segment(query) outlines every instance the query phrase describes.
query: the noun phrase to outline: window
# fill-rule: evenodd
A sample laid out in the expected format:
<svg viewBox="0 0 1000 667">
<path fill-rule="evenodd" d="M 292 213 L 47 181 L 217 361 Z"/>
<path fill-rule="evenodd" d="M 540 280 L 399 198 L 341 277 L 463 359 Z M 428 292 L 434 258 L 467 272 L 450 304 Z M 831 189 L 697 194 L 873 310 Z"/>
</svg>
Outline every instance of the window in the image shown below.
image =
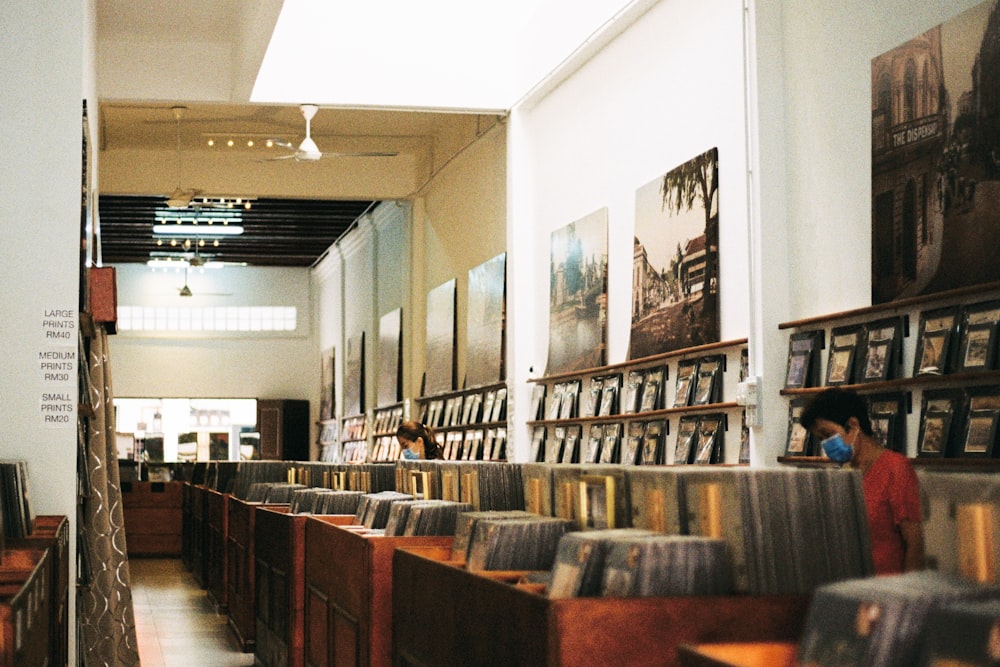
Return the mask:
<svg viewBox="0 0 1000 667">
<path fill-rule="evenodd" d="M 118 330 L 123 331 L 168 332 L 293 332 L 297 330 L 297 308 L 278 306 L 171 306 L 167 307 L 141 306 L 118 306 Z"/>
</svg>

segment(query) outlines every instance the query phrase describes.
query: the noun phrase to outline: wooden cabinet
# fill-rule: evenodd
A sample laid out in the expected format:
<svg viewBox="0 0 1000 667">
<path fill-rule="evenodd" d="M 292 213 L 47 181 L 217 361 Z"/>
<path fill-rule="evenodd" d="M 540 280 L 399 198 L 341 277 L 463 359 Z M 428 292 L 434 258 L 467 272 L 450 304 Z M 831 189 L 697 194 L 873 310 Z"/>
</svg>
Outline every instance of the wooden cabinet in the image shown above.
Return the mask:
<svg viewBox="0 0 1000 667">
<path fill-rule="evenodd" d="M 0 558 L 0 650 L 0 667 L 15 667 L 50 664 L 52 644 L 57 643 L 52 636 L 51 616 L 53 612 L 51 589 L 53 561 L 52 550 L 20 549 L 4 549 Z"/>
<path fill-rule="evenodd" d="M 182 552 L 183 514 L 183 482 L 122 482 L 122 494 L 127 548 L 130 556 L 180 556 Z"/>
<path fill-rule="evenodd" d="M 255 604 L 256 596 L 255 563 L 255 522 L 258 508 L 269 507 L 258 503 L 251 503 L 231 496 L 227 504 L 227 536 L 226 563 L 228 571 L 226 579 L 227 591 L 226 595 L 229 624 L 243 653 L 255 651 L 256 635 Z"/>
<path fill-rule="evenodd" d="M 257 404 L 257 425 L 260 436 L 260 457 L 266 460 L 309 460 L 309 402 L 305 400 L 282 399 L 278 400 L 260 399 Z"/>
<path fill-rule="evenodd" d="M 531 587 L 508 583 L 510 573 L 471 573 L 458 565 L 403 548 L 395 550 L 393 569 L 394 665 L 633 665 L 678 665 L 678 645 L 716 641 L 794 641 L 800 636 L 808 609 L 809 596 L 702 596 L 655 598 L 585 598 L 550 600 Z"/>
<path fill-rule="evenodd" d="M 228 589 L 227 579 L 228 575 L 227 555 L 228 509 L 229 495 L 206 488 L 205 495 L 205 515 L 206 519 L 205 534 L 206 586 L 209 597 L 214 603 L 219 611 L 225 613 L 228 603 L 227 597 Z"/>
<path fill-rule="evenodd" d="M 443 558 L 450 553 L 453 537 L 390 537 L 374 535 L 358 526 L 352 526 L 353 515 L 319 515 L 309 518 L 305 527 L 305 663 L 311 667 L 374 666 L 391 666 L 392 628 L 392 560 L 394 548 L 401 546 L 420 550 L 429 549 Z"/>
<path fill-rule="evenodd" d="M 50 595 L 49 610 L 49 664 L 55 666 L 64 666 L 68 664 L 69 618 L 68 614 L 69 602 L 69 523 L 66 516 L 40 515 L 35 518 L 31 535 L 21 539 L 7 539 L 5 545 L 7 549 L 47 551 L 51 558 L 51 582 L 47 585 Z"/>
<path fill-rule="evenodd" d="M 256 641 L 254 653 L 257 664 L 267 667 L 303 667 L 303 633 L 304 531 L 307 515 L 289 515 L 287 506 L 273 506 L 256 512 L 254 535 L 254 545 Z"/>
<path fill-rule="evenodd" d="M 420 414 L 417 420 L 434 428 L 442 458 L 449 460 L 507 460 L 507 385 L 503 382 L 423 396 L 417 399 Z"/>
</svg>

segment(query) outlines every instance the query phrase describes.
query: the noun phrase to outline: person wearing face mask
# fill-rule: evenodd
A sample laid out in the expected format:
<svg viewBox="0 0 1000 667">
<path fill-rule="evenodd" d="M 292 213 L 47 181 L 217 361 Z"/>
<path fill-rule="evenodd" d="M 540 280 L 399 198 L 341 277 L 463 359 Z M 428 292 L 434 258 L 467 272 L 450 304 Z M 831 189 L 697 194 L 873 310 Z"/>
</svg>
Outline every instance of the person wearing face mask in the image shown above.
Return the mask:
<svg viewBox="0 0 1000 667">
<path fill-rule="evenodd" d="M 410 420 L 401 423 L 396 432 L 396 438 L 402 448 L 402 458 L 407 459 L 440 459 L 440 450 L 431 428 L 419 422 Z"/>
<path fill-rule="evenodd" d="M 924 565 L 924 548 L 921 505 L 918 478 L 909 460 L 901 454 L 885 449 L 875 440 L 866 404 L 856 392 L 834 387 L 817 394 L 800 415 L 800 424 L 822 443 L 823 449 L 832 461 L 848 465 L 862 473 L 875 574 L 893 574 L 922 569 Z"/>
</svg>

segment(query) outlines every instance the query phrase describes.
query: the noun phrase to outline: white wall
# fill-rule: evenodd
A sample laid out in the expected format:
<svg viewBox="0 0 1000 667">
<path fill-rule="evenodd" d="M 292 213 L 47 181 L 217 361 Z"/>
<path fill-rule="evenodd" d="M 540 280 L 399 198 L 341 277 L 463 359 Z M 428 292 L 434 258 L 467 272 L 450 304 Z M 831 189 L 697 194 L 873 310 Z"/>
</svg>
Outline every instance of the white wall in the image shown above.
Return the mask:
<svg viewBox="0 0 1000 667">
<path fill-rule="evenodd" d="M 636 190 L 662 174 L 713 147 L 719 148 L 720 184 L 721 337 L 725 340 L 748 336 L 747 244 L 748 210 L 744 108 L 742 3 L 738 0 L 660 2 L 543 98 L 529 100 L 515 110 L 511 120 L 510 205 L 511 287 L 513 306 L 510 311 L 511 374 L 519 412 L 528 407 L 524 379 L 544 373 L 547 351 L 550 232 L 608 206 L 609 244 L 608 364 L 624 361 L 628 350 L 635 202 Z M 516 457 L 522 461 L 527 455 L 527 434 L 517 433 Z"/>
<path fill-rule="evenodd" d="M 181 298 L 176 291 L 184 282 L 184 272 L 153 271 L 144 265 L 129 264 L 116 266 L 119 306 L 296 306 L 298 314 L 297 332 L 266 332 L 194 334 L 177 333 L 161 334 L 122 331 L 109 338 L 115 394 L 122 397 L 263 398 L 309 399 L 313 420 L 318 419 L 320 379 L 320 355 L 313 324 L 310 272 L 308 268 L 232 267 L 191 271 L 187 281 L 195 296 Z"/>
<path fill-rule="evenodd" d="M 71 310 L 73 322 L 78 311 L 81 203 L 81 102 L 93 89 L 93 4 L 86 0 L 75 3 L 0 3 L 0 83 L 4 91 L 0 105 L 0 133 L 5 137 L 3 159 L 0 163 L 0 227 L 5 230 L 4 261 L 0 263 L 0 279 L 7 288 L 0 292 L 0 340 L 4 346 L 3 371 L 0 375 L 0 458 L 28 460 L 33 509 L 40 514 L 68 515 L 72 535 L 76 529 L 76 413 L 65 426 L 46 427 L 41 414 L 41 392 L 56 389 L 70 394 L 73 408 L 77 402 L 76 381 L 57 387 L 44 382 L 38 363 L 38 354 L 51 346 L 43 336 L 43 319 L 46 309 Z M 70 541 L 70 582 L 75 581 L 75 541 Z M 70 634 L 70 661 L 75 662 L 75 638 Z M 70 619 L 75 619 L 75 596 L 70 595 Z M 68 349 L 76 350 L 76 330 Z"/>
</svg>

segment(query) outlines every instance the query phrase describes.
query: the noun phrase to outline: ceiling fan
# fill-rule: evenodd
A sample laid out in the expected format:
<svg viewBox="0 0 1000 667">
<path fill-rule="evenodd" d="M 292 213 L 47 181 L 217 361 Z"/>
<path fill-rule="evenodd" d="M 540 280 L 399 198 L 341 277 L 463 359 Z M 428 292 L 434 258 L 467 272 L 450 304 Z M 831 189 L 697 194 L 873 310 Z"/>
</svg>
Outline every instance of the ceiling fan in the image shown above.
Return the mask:
<svg viewBox="0 0 1000 667">
<path fill-rule="evenodd" d="M 184 283 L 181 288 L 177 288 L 179 297 L 191 297 L 195 295 L 189 285 L 188 276 L 189 270 L 187 266 L 185 266 L 184 273 Z M 212 293 L 198 291 L 199 296 L 232 296 L 232 293 Z M 202 266 L 204 262 L 202 261 L 196 264 L 192 264 L 192 266 Z"/>
<path fill-rule="evenodd" d="M 311 135 L 311 122 L 318 110 L 318 105 L 304 104 L 299 106 L 306 123 L 306 130 L 305 137 L 297 147 L 286 141 L 278 139 L 273 139 L 273 144 L 293 152 L 286 155 L 271 158 L 267 160 L 280 160 L 293 159 L 297 161 L 313 162 L 325 157 L 395 157 L 399 152 L 372 151 L 356 152 L 321 152 Z"/>
<path fill-rule="evenodd" d="M 195 197 L 201 194 L 201 190 L 181 187 L 181 119 L 186 108 L 182 106 L 173 106 L 171 109 L 175 120 L 176 130 L 176 164 L 177 186 L 172 193 L 167 195 L 166 204 L 168 208 L 177 209 L 187 208 Z"/>
</svg>

